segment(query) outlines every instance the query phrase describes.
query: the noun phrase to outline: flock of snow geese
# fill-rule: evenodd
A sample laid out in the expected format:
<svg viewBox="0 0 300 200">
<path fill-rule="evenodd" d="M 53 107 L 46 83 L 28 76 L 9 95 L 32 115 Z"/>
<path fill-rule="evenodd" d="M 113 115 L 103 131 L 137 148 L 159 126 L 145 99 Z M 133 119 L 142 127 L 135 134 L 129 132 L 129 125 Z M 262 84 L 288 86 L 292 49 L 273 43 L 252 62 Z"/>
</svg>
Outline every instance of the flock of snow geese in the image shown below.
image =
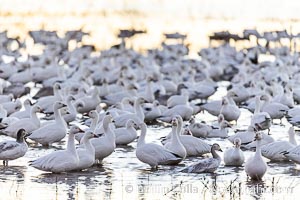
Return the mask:
<svg viewBox="0 0 300 200">
<path fill-rule="evenodd" d="M 262 179 L 267 170 L 267 165 L 263 156 L 274 162 L 294 162 L 300 164 L 300 147 L 296 144 L 294 126 L 300 125 L 300 107 L 296 105 L 300 100 L 300 64 L 297 52 L 292 53 L 287 47 L 268 48 L 257 46 L 247 49 L 238 50 L 226 44 L 213 48 L 206 48 L 199 51 L 199 59 L 188 58 L 188 48 L 182 44 L 168 45 L 163 43 L 160 48 L 148 50 L 144 55 L 120 44 L 97 54 L 93 46 L 81 44 L 82 37 L 86 34 L 81 31 L 69 31 L 62 38 L 55 32 L 41 30 L 29 32 L 35 44 L 40 44 L 43 50 L 42 55 L 23 55 L 27 45 L 14 38 L 10 38 L 5 31 L 0 34 L 1 55 L 0 60 L 0 100 L 1 130 L 0 155 L 3 165 L 8 166 L 8 161 L 23 157 L 29 148 L 27 142 L 34 147 L 41 145 L 50 148 L 53 143 L 57 143 L 67 137 L 67 145 L 65 150 L 58 150 L 30 161 L 29 165 L 43 171 L 58 173 L 87 169 L 95 164 L 101 164 L 104 159 L 112 154 L 118 145 L 128 145 L 137 140 L 136 155 L 137 159 L 155 169 L 160 165 L 176 165 L 189 156 L 201 157 L 205 154 L 211 153 L 212 157 L 200 159 L 195 163 L 179 171 L 190 173 L 215 172 L 221 164 L 222 159 L 216 151 L 223 151 L 218 143 L 209 144 L 206 138 L 218 138 L 232 142 L 234 147 L 226 149 L 223 160 L 226 166 L 243 166 L 247 175 L 254 179 Z M 146 142 L 148 125 L 158 123 L 165 126 L 169 125 L 173 128 L 167 137 L 161 138 L 161 144 Z M 287 135 L 289 141 L 275 141 L 270 132 L 273 120 L 286 118 L 291 125 Z M 253 113 L 250 124 L 246 130 L 236 130 L 229 135 L 229 129 L 234 129 L 241 114 L 241 109 L 246 109 Z M 217 101 L 209 98 L 216 92 L 220 81 L 228 81 L 227 94 Z M 198 121 L 201 112 L 207 112 L 217 119 L 215 123 L 209 124 L 204 121 Z M 274 61 L 259 62 L 258 57 L 262 54 L 270 54 L 275 57 Z M 252 157 L 245 161 L 244 151 L 255 150 Z M 74 39 L 77 43 L 77 47 L 71 50 L 68 43 Z M 73 122 L 80 122 L 87 127 L 84 131 Z M 2 140 L 6 135 L 17 140 Z"/>
</svg>

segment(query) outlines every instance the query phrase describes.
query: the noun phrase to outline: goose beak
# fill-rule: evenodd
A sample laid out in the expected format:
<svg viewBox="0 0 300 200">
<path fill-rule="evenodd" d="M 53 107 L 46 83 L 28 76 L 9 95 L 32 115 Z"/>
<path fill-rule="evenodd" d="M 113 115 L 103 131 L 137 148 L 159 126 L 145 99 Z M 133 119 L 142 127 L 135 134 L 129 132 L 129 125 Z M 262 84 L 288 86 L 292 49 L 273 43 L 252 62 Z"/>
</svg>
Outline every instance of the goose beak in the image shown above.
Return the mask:
<svg viewBox="0 0 300 200">
<path fill-rule="evenodd" d="M 99 138 L 100 136 L 101 135 L 93 134 L 94 138 Z"/>
<path fill-rule="evenodd" d="M 221 152 L 223 152 L 223 150 L 221 149 L 218 150 Z"/>
</svg>

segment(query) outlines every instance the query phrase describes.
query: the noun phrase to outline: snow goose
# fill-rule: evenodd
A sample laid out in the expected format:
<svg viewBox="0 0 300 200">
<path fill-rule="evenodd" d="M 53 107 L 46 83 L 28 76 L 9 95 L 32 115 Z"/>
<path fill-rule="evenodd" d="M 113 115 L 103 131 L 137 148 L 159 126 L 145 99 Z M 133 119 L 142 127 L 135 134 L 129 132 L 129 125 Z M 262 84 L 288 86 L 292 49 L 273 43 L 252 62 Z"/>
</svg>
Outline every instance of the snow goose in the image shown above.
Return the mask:
<svg viewBox="0 0 300 200">
<path fill-rule="evenodd" d="M 249 125 L 247 129 L 248 130 L 239 131 L 237 132 L 233 135 L 228 137 L 228 140 L 232 143 L 234 143 L 234 141 L 237 137 L 238 138 L 241 140 L 241 146 L 246 145 L 252 142 L 254 137 L 255 137 L 255 131 L 254 133 L 255 128 L 254 125 Z"/>
<path fill-rule="evenodd" d="M 189 129 L 194 137 L 197 137 L 206 138 L 208 134 L 212 129 L 212 126 L 209 125 L 203 122 L 197 122 L 195 121 L 195 117 L 192 117 L 189 122 L 191 123 L 188 126 Z"/>
<path fill-rule="evenodd" d="M 137 137 L 137 133 L 136 128 L 137 130 L 138 126 L 132 119 L 129 119 L 126 124 L 126 127 L 122 128 L 118 128 L 114 130 L 115 135 L 115 139 L 116 145 L 126 145 L 134 141 Z"/>
<path fill-rule="evenodd" d="M 81 141 L 84 146 L 84 148 L 79 148 L 76 150 L 78 155 L 79 161 L 78 165 L 77 166 L 74 170 L 81 170 L 86 169 L 92 166 L 95 162 L 95 149 L 93 145 L 91 144 L 90 139 L 98 137 L 90 130 L 89 130 L 87 131 L 86 131 Z"/>
<path fill-rule="evenodd" d="M 137 90 L 137 86 L 134 85 L 134 84 L 130 84 L 125 87 L 125 92 L 123 87 L 119 87 L 118 92 L 114 93 L 108 95 L 103 98 L 103 102 L 109 105 L 113 105 L 119 102 L 121 102 L 124 97 L 129 97 L 129 98 L 133 97 L 138 96 Z"/>
<path fill-rule="evenodd" d="M 24 118 L 12 123 L 6 128 L 0 132 L 8 136 L 16 138 L 17 131 L 22 128 L 26 130 L 26 132 L 30 133 L 40 127 L 40 121 L 38 117 L 37 116 L 37 112 L 41 112 L 42 111 L 40 107 L 35 105 L 31 109 L 30 118 Z"/>
<path fill-rule="evenodd" d="M 3 89 L 0 83 L 0 104 L 8 102 L 11 102 L 13 99 L 14 98 L 12 94 L 7 95 L 3 94 L 2 95 L 1 88 Z"/>
<path fill-rule="evenodd" d="M 78 108 L 77 112 L 84 114 L 82 113 L 87 113 L 92 110 L 93 110 L 99 105 L 101 101 L 99 96 L 99 92 L 97 88 L 95 87 L 93 91 L 92 95 L 88 96 L 85 96 L 81 98 L 77 99 L 77 101 L 76 100 L 75 105 L 79 103 L 78 102 L 83 102 L 83 107 Z"/>
<path fill-rule="evenodd" d="M 135 112 L 133 113 L 128 113 L 120 115 L 114 118 L 115 123 L 116 127 L 123 127 L 125 126 L 128 119 L 133 119 L 136 124 L 140 124 L 145 121 L 144 120 L 145 116 L 143 111 L 142 108 L 142 104 L 146 101 L 142 98 L 140 97 L 136 99 L 134 103 L 134 108 Z"/>
<path fill-rule="evenodd" d="M 17 100 L 9 102 L 3 103 L 2 104 L 3 108 L 7 111 L 7 114 L 8 116 L 15 112 L 19 111 L 22 107 L 22 103 L 21 103 L 20 99 L 17 99 Z"/>
<path fill-rule="evenodd" d="M 70 171 L 74 170 L 78 166 L 79 160 L 77 152 L 75 146 L 75 142 L 74 135 L 80 131 L 81 131 L 78 127 L 74 126 L 71 126 L 68 138 L 67 147 L 65 150 L 59 150 L 46 155 L 30 162 L 30 166 L 40 170 L 49 172 L 58 173 Z"/>
<path fill-rule="evenodd" d="M 189 105 L 177 105 L 173 107 L 164 111 L 160 117 L 158 119 L 164 122 L 171 122 L 172 118 L 176 117 L 174 116 L 176 115 L 180 115 L 184 120 L 188 120 L 192 117 L 194 109 Z"/>
<path fill-rule="evenodd" d="M 209 153 L 211 148 L 210 147 L 207 143 L 200 139 L 192 136 L 193 135 L 181 135 L 183 131 L 183 120 L 180 115 L 176 115 L 175 118 L 176 118 L 178 122 L 178 126 L 177 130 L 180 136 L 180 140 L 183 145 L 185 148 L 187 153 L 187 157 L 192 156 L 200 156 L 204 154 Z M 164 144 L 166 143 L 170 140 L 171 136 L 167 137 L 167 140 L 161 142 Z"/>
<path fill-rule="evenodd" d="M 81 141 L 83 137 L 87 131 L 91 131 L 93 132 L 97 128 L 99 121 L 99 116 L 96 110 L 93 110 L 89 112 L 89 116 L 91 120 L 91 121 L 90 125 L 88 129 L 81 133 L 77 133 L 75 136 L 75 139 L 81 143 L 84 141 Z"/>
<path fill-rule="evenodd" d="M 283 154 L 284 152 L 288 152 L 290 149 L 294 148 L 297 144 L 296 140 L 295 139 L 295 135 L 294 128 L 292 127 L 290 127 L 288 131 L 289 137 L 289 141 L 277 141 L 264 145 L 261 149 L 262 155 L 272 161 L 281 161 L 288 160 Z"/>
<path fill-rule="evenodd" d="M 241 140 L 239 138 L 235 138 L 234 143 L 234 147 L 232 148 L 227 149 L 224 153 L 224 162 L 226 166 L 242 166 L 242 165 L 244 162 L 245 158 L 243 153 L 240 148 L 241 144 Z"/>
<path fill-rule="evenodd" d="M 170 97 L 169 98 L 167 101 L 167 107 L 170 108 L 171 108 L 177 105 L 184 105 L 188 104 L 189 100 L 189 94 L 188 90 L 183 88 L 180 92 L 181 92 L 181 95 L 174 95 Z"/>
<path fill-rule="evenodd" d="M 223 114 L 225 119 L 225 120 L 229 121 L 233 121 L 237 122 L 237 121 L 240 116 L 241 112 L 239 108 L 235 103 L 232 98 L 223 98 L 222 102 L 222 106 L 220 112 L 220 114 Z"/>
<path fill-rule="evenodd" d="M 252 180 L 261 180 L 267 170 L 267 165 L 265 161 L 263 159 L 261 153 L 261 149 L 260 142 L 262 138 L 262 135 L 258 132 L 256 132 L 255 139 L 257 142 L 256 150 L 255 155 L 251 157 L 246 161 L 245 166 L 245 171 L 247 175 L 251 177 Z"/>
<path fill-rule="evenodd" d="M 60 113 L 60 109 L 64 107 L 66 107 L 66 105 L 61 102 L 56 102 L 53 106 L 54 113 L 55 117 L 55 121 L 53 122 L 47 123 L 47 125 L 45 125 L 31 132 L 28 138 L 34 141 L 43 145 L 44 146 L 48 146 L 52 144 L 53 143 L 61 141 L 66 135 L 67 131 L 67 125 Z"/>
<path fill-rule="evenodd" d="M 161 117 L 161 110 L 159 106 L 160 106 L 159 102 L 156 100 L 154 101 L 152 102 L 154 103 L 144 103 L 142 107 L 143 107 L 143 111 L 145 116 L 145 121 L 148 122 L 152 122 L 157 119 L 160 115 Z"/>
<path fill-rule="evenodd" d="M 57 101 L 62 101 L 63 98 L 61 92 L 61 85 L 57 83 L 55 83 L 55 85 L 53 87 L 53 91 L 54 95 L 50 96 L 48 96 L 42 97 L 37 100 L 36 105 L 40 106 L 46 114 L 47 113 L 53 113 L 53 104 Z"/>
<path fill-rule="evenodd" d="M 270 97 L 268 95 L 264 95 L 265 102 L 264 103 L 262 106 L 262 107 L 261 111 L 266 112 L 269 114 L 272 119 L 279 119 L 283 118 L 287 111 L 288 111 L 289 107 L 280 103 L 275 102 L 271 102 Z"/>
<path fill-rule="evenodd" d="M 281 153 L 289 160 L 292 160 L 290 161 L 297 163 L 295 164 L 300 164 L 300 145 L 299 145 L 295 146 L 295 147 L 284 152 Z"/>
<path fill-rule="evenodd" d="M 264 100 L 265 95 L 261 95 L 263 96 L 256 96 L 255 99 L 255 104 L 256 104 L 254 113 L 252 117 L 251 118 L 251 125 L 253 125 L 258 124 L 261 131 L 262 130 L 268 129 L 270 128 L 272 119 L 271 119 L 270 115 L 266 112 L 261 112 L 261 100 Z"/>
<path fill-rule="evenodd" d="M 139 96 L 143 98 L 148 102 L 153 102 L 155 99 L 153 89 L 153 81 L 152 77 L 148 77 L 147 80 L 146 87 L 142 93 L 137 96 Z"/>
<path fill-rule="evenodd" d="M 75 100 L 75 98 L 71 95 L 67 97 L 66 102 L 68 110 L 68 113 L 64 114 L 62 114 L 62 116 L 67 123 L 69 123 L 75 120 L 77 115 L 77 111 L 73 103 Z"/>
<path fill-rule="evenodd" d="M 147 127 L 145 123 L 140 123 L 141 134 L 138 140 L 136 151 L 136 157 L 142 162 L 150 165 L 152 169 L 157 168 L 159 164 L 160 165 L 169 165 L 176 164 L 183 159 L 174 154 L 162 146 L 152 143 L 145 143 L 145 138 L 147 130 Z"/>
<path fill-rule="evenodd" d="M 0 142 L 0 160 L 3 160 L 3 165 L 6 166 L 8 165 L 8 160 L 13 160 L 21 157 L 24 156 L 28 149 L 27 143 L 25 141 L 24 137 L 26 136 L 27 132 L 23 129 L 19 129 L 17 133 L 16 141 L 6 141 Z"/>
<path fill-rule="evenodd" d="M 211 138 L 219 137 L 220 138 L 227 138 L 228 136 L 228 129 L 226 129 L 232 126 L 224 119 L 223 113 L 222 115 L 221 113 L 218 117 L 218 121 L 219 125 L 218 126 L 220 127 L 216 128 L 218 127 L 213 127 L 213 125 L 211 131 L 209 131 L 206 137 Z"/>
<path fill-rule="evenodd" d="M 214 173 L 218 168 L 221 162 L 221 157 L 215 152 L 217 151 L 221 151 L 222 153 L 222 150 L 219 145 L 215 143 L 216 144 L 213 144 L 210 151 L 213 157 L 200 160 L 200 161 L 182 170 L 181 171 L 181 172 L 196 173 L 203 173 L 207 172 L 210 173 Z"/>
<path fill-rule="evenodd" d="M 24 106 L 24 110 L 21 110 L 17 112 L 12 113 L 10 116 L 11 117 L 15 117 L 20 119 L 23 118 L 29 118 L 30 116 L 30 112 L 32 105 L 33 105 L 29 99 L 26 99 L 23 104 Z"/>
<path fill-rule="evenodd" d="M 172 126 L 171 139 L 166 143 L 164 145 L 165 148 L 183 159 L 186 157 L 187 153 L 185 148 L 181 142 L 180 139 L 180 131 L 182 131 L 178 129 L 178 121 L 175 117 L 172 121 Z"/>
<path fill-rule="evenodd" d="M 102 127 L 104 132 L 104 136 L 99 138 L 95 138 L 91 139 L 91 142 L 95 149 L 95 159 L 99 161 L 101 163 L 103 159 L 111 154 L 115 149 L 116 147 L 114 130 L 113 132 L 111 125 L 113 121 L 112 116 L 108 114 L 108 115 L 105 116 L 102 123 L 103 124 Z M 94 133 L 98 135 L 102 134 L 103 133 L 98 134 L 97 128 Z"/>
</svg>

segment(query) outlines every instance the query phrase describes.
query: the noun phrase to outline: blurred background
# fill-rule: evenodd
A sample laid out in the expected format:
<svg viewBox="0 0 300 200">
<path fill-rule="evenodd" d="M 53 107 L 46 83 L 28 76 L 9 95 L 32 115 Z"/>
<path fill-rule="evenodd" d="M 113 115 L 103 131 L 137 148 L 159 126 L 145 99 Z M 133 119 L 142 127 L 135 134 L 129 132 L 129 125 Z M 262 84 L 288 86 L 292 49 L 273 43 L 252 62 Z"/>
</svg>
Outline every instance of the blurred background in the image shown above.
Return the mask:
<svg viewBox="0 0 300 200">
<path fill-rule="evenodd" d="M 109 48 L 110 46 L 119 42 L 117 36 L 119 29 L 129 29 L 133 28 L 141 30 L 146 30 L 148 34 L 142 34 L 137 36 L 132 40 L 130 45 L 137 50 L 141 50 L 158 47 L 164 38 L 163 33 L 179 32 L 187 35 L 186 41 L 190 46 L 191 53 L 209 45 L 208 36 L 214 32 L 223 31 L 227 30 L 233 33 L 242 34 L 244 29 L 256 29 L 260 32 L 276 30 L 286 30 L 290 34 L 298 34 L 300 31 L 299 15 L 300 5 L 300 1 L 294 0 L 285 1 L 281 0 L 253 0 L 249 1 L 233 0 L 171 0 L 84 0 L 46 0 L 42 1 L 32 0 L 0 0 L 0 31 L 8 30 L 9 36 L 19 36 L 25 39 L 29 30 L 37 30 L 41 29 L 50 30 L 55 30 L 61 34 L 67 30 L 80 29 L 90 33 L 90 37 L 85 37 L 83 42 L 87 44 L 94 44 L 99 50 Z M 248 45 L 243 42 L 241 45 Z"/>
</svg>

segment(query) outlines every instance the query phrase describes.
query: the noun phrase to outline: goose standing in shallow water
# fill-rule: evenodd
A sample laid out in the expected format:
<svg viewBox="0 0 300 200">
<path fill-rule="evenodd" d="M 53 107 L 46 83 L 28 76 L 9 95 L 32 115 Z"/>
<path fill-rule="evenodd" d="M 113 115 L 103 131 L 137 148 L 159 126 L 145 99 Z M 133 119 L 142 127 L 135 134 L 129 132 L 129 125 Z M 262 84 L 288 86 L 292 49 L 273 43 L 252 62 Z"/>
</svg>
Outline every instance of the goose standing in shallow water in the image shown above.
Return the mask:
<svg viewBox="0 0 300 200">
<path fill-rule="evenodd" d="M 111 154 L 112 154 L 116 147 L 115 139 L 115 135 L 114 132 L 111 127 L 113 120 L 111 115 L 106 115 L 103 120 L 103 125 L 102 125 L 104 133 L 104 136 L 99 138 L 95 138 L 91 139 L 91 142 L 95 149 L 95 159 L 101 163 L 103 159 Z M 98 136 L 99 135 L 97 131 L 101 129 L 96 129 L 95 132 Z M 102 133 L 103 132 L 99 133 L 102 134 Z"/>
<path fill-rule="evenodd" d="M 241 140 L 238 138 L 237 137 L 234 141 L 234 145 L 236 145 L 232 148 L 228 149 L 224 152 L 224 162 L 226 166 L 242 166 L 242 165 L 244 162 L 245 158 L 243 153 L 240 148 L 241 144 Z"/>
<path fill-rule="evenodd" d="M 251 118 L 251 125 L 259 124 L 259 130 L 264 130 L 268 129 L 270 132 L 270 128 L 272 120 L 270 116 L 267 112 L 261 112 L 261 100 L 266 100 L 264 95 L 261 96 L 256 96 L 255 101 L 255 110 L 253 116 Z"/>
<path fill-rule="evenodd" d="M 256 180 L 261 180 L 267 170 L 267 165 L 265 161 L 263 160 L 261 152 L 261 144 L 262 137 L 261 133 L 257 132 L 256 131 L 255 139 L 257 142 L 256 150 L 255 155 L 251 157 L 246 161 L 245 166 L 245 171 L 247 175 L 251 177 L 251 179 Z"/>
<path fill-rule="evenodd" d="M 185 148 L 181 142 L 180 139 L 180 134 L 181 130 L 178 129 L 178 121 L 175 117 L 172 121 L 172 127 L 171 138 L 168 142 L 164 144 L 164 146 L 166 149 L 179 156 L 183 159 L 186 157 L 187 153 Z"/>
<path fill-rule="evenodd" d="M 95 162 L 95 150 L 93 146 L 90 141 L 91 138 L 97 137 L 92 131 L 88 130 L 85 134 L 82 139 L 82 142 L 84 146 L 84 148 L 79 148 L 76 150 L 78 155 L 79 161 L 78 165 L 77 166 L 74 170 L 81 170 L 86 169 L 92 166 Z"/>
<path fill-rule="evenodd" d="M 24 129 L 20 129 L 19 131 L 18 129 L 16 141 L 6 141 L 0 142 L 0 160 L 3 160 L 3 165 L 6 166 L 8 165 L 8 160 L 13 160 L 21 157 L 24 156 L 28 149 L 28 147 L 26 142 L 24 138 L 25 137 L 27 133 Z"/>
<path fill-rule="evenodd" d="M 287 152 L 293 148 L 297 145 L 297 143 L 295 139 L 295 134 L 293 126 L 292 128 L 291 126 L 288 132 L 289 136 L 289 141 L 276 141 L 265 145 L 261 147 L 262 155 L 265 157 L 271 160 L 272 161 L 288 161 L 288 160 L 284 154 L 286 152 Z"/>
<path fill-rule="evenodd" d="M 46 155 L 30 162 L 30 166 L 40 170 L 49 172 L 58 173 L 70 171 L 74 170 L 78 166 L 79 160 L 77 152 L 75 146 L 75 142 L 74 135 L 82 130 L 75 126 L 71 126 L 67 144 L 67 148 L 64 150 L 59 150 Z"/>
<path fill-rule="evenodd" d="M 217 169 L 219 166 L 221 162 L 221 158 L 216 152 L 217 150 L 222 152 L 222 150 L 219 145 L 215 143 L 215 144 L 212 145 L 211 150 L 212 158 L 208 158 L 200 160 L 199 162 L 182 170 L 181 171 L 181 172 L 196 173 L 203 173 L 207 172 L 210 173 L 214 173 Z"/>
<path fill-rule="evenodd" d="M 141 134 L 138 140 L 136 151 L 136 157 L 142 162 L 150 165 L 152 169 L 153 168 L 157 168 L 159 164 L 160 165 L 167 165 L 178 164 L 182 159 L 182 158 L 174 154 L 162 146 L 152 143 L 145 143 L 145 138 L 147 130 L 147 127 L 145 123 L 142 123 L 140 126 L 141 130 Z"/>
</svg>

